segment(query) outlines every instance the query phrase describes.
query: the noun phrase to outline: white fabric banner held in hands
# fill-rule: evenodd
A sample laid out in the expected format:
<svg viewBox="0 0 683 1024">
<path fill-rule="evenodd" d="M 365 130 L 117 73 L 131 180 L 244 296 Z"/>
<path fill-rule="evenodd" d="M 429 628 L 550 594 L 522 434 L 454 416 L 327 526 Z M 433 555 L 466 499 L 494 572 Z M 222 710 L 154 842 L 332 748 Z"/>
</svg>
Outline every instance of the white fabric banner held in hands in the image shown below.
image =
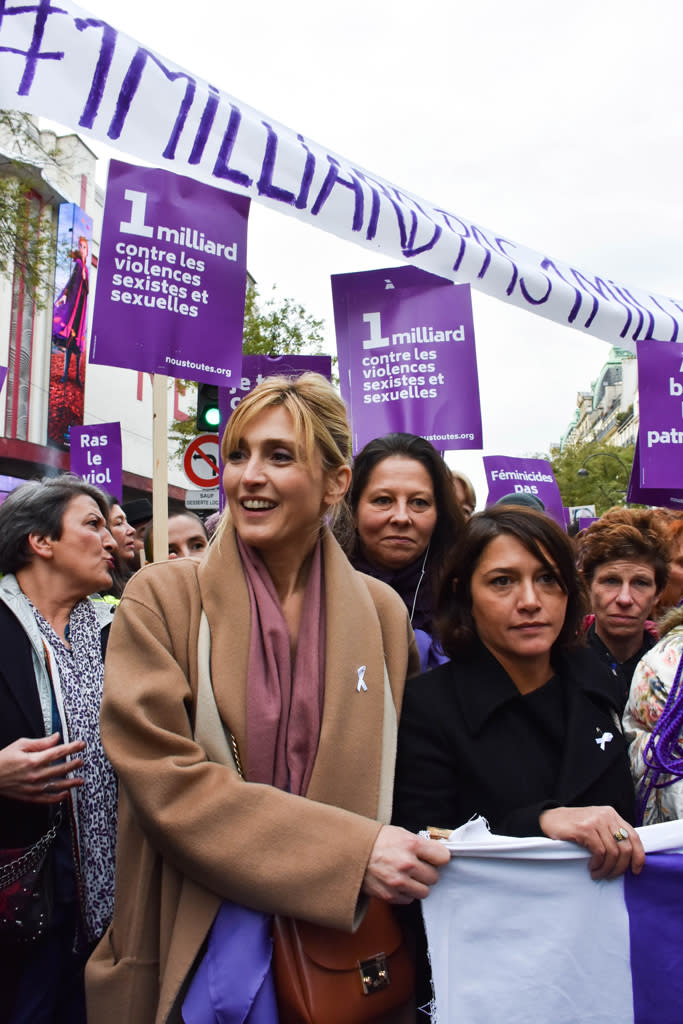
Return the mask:
<svg viewBox="0 0 683 1024">
<path fill-rule="evenodd" d="M 589 876 L 587 851 L 575 844 L 539 838 L 517 839 L 491 835 L 480 818 L 453 833 L 447 844 L 453 856 L 422 906 L 432 964 L 438 1023 L 490 1024 L 503 1019 L 508 1024 L 651 1024 L 672 1024 L 681 1019 L 683 980 L 681 961 L 683 946 L 683 820 L 638 829 L 649 858 L 641 875 L 596 882 Z"/>
</svg>

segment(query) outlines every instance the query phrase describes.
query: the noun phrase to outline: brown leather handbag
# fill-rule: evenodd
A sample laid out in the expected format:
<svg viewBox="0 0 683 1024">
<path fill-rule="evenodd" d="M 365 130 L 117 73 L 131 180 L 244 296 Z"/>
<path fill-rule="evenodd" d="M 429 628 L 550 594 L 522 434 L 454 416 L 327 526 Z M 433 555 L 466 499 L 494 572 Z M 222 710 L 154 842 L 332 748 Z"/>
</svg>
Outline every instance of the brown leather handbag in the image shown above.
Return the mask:
<svg viewBox="0 0 683 1024">
<path fill-rule="evenodd" d="M 412 999 L 414 988 L 414 964 L 391 906 L 382 900 L 370 898 L 365 916 L 356 932 L 349 933 L 290 918 L 275 916 L 273 927 L 273 968 L 280 1024 L 368 1024 L 397 1010 Z M 198 644 L 198 685 L 194 733 L 210 760 L 234 767 L 241 778 L 245 778 L 236 739 L 220 718 L 211 685 L 209 664 L 210 632 L 206 615 L 202 611 Z"/>
<path fill-rule="evenodd" d="M 379 899 L 371 899 L 365 916 L 354 934 L 279 916 L 274 919 L 273 936 L 273 963 L 280 1024 L 366 1024 L 397 1010 L 412 998 L 414 986 L 414 965 L 391 906 Z"/>
</svg>

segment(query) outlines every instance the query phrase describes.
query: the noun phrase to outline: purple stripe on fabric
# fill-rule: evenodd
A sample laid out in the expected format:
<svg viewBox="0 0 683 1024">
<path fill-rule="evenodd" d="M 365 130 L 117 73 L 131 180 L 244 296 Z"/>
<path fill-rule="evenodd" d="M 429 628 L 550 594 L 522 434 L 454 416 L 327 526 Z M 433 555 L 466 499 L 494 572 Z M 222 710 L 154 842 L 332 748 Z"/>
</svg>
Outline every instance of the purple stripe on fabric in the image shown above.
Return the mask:
<svg viewBox="0 0 683 1024">
<path fill-rule="evenodd" d="M 634 1024 L 663 1024 L 683 1019 L 683 854 L 650 853 L 641 875 L 635 878 L 630 872 L 625 876 L 624 893 L 629 917 L 630 951 L 634 1009 Z"/>
<path fill-rule="evenodd" d="M 221 905 L 211 930 L 206 953 L 192 981 L 182 1008 L 183 1024 L 279 1024 L 272 973 L 270 967 L 272 950 L 271 917 L 238 905 L 226 902 Z"/>
</svg>

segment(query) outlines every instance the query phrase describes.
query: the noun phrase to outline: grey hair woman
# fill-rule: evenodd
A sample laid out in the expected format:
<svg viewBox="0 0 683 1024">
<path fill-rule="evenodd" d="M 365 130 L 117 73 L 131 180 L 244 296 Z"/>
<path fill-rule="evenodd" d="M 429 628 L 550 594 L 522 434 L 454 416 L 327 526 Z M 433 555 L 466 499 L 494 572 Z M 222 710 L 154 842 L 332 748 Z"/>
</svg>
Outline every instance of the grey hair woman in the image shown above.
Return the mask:
<svg viewBox="0 0 683 1024">
<path fill-rule="evenodd" d="M 28 848 L 56 824 L 57 834 L 51 852 L 54 883 L 54 907 L 46 935 L 37 943 L 4 948 L 0 980 L 8 1021 L 67 1019 L 80 1024 L 86 1021 L 82 970 L 89 951 L 107 926 L 112 912 L 116 798 L 115 777 L 101 747 L 98 722 L 103 676 L 103 648 L 111 614 L 110 606 L 94 604 L 87 595 L 110 587 L 115 543 L 107 528 L 108 503 L 100 491 L 76 477 L 66 475 L 20 485 L 0 507 L 0 645 L 13 655 L 0 662 L 0 847 L 7 851 Z"/>
</svg>

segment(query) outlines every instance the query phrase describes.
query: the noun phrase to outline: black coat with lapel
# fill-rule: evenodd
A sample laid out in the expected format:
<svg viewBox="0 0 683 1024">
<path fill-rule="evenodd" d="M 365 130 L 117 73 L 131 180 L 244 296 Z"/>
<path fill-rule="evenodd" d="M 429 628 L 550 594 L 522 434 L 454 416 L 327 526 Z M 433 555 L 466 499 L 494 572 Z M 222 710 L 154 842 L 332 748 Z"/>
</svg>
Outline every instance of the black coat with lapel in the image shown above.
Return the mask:
<svg viewBox="0 0 683 1024">
<path fill-rule="evenodd" d="M 38 738 L 44 736 L 45 732 L 36 683 L 30 642 L 19 621 L 4 603 L 0 602 L 0 717 L 0 750 L 20 738 Z M 15 848 L 28 845 L 46 832 L 48 821 L 48 806 L 14 801 L 0 797 L 0 848 Z"/>
<path fill-rule="evenodd" d="M 582 648 L 558 658 L 553 667 L 563 683 L 566 713 L 563 748 L 555 753 L 560 765 L 555 783 L 549 786 L 540 776 L 548 777 L 547 765 L 539 765 L 539 752 L 550 739 L 539 735 L 539 724 L 528 715 L 523 698 L 499 662 L 479 642 L 470 653 L 407 682 L 399 731 L 393 822 L 415 832 L 430 825 L 453 829 L 477 814 L 484 816 L 495 833 L 521 836 L 542 834 L 538 819 L 542 810 L 556 806 L 612 805 L 627 821 L 634 822 L 634 796 L 625 744 L 615 712 L 611 678 L 590 652 Z"/>
</svg>

